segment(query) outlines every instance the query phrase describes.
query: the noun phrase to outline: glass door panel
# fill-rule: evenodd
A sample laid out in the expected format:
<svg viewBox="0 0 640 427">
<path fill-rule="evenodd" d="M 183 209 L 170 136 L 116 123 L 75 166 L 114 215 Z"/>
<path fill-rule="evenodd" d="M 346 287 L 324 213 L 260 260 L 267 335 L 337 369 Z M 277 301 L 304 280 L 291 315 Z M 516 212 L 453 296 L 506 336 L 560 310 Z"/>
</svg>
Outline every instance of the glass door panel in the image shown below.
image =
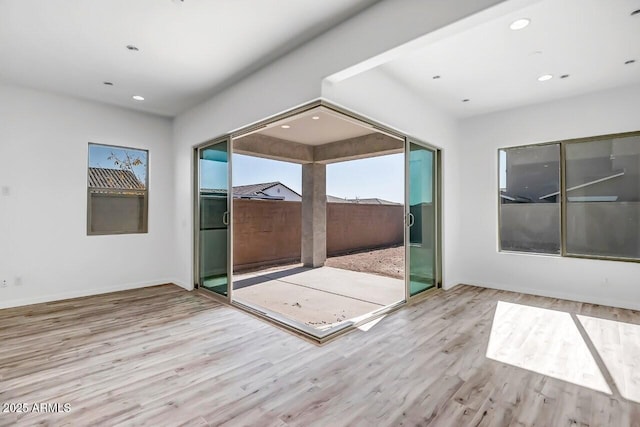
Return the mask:
<svg viewBox="0 0 640 427">
<path fill-rule="evenodd" d="M 436 250 L 437 246 L 436 223 L 437 219 L 436 200 L 436 152 L 413 142 L 408 142 L 407 158 L 408 176 L 408 243 L 408 265 L 409 295 L 412 296 L 436 286 Z"/>
<path fill-rule="evenodd" d="M 199 285 L 203 288 L 224 296 L 228 295 L 228 278 L 229 200 L 229 168 L 228 141 L 225 141 L 200 149 L 199 154 L 199 263 Z"/>
</svg>

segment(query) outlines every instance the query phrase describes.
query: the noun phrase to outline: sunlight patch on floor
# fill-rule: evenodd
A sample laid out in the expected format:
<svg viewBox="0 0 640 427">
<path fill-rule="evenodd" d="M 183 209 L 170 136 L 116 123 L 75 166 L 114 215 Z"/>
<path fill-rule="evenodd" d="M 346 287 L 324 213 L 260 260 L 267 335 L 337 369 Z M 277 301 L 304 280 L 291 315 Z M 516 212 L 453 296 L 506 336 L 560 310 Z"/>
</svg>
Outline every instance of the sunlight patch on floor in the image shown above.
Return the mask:
<svg viewBox="0 0 640 427">
<path fill-rule="evenodd" d="M 369 322 L 362 325 L 357 328 L 358 329 L 365 332 L 370 330 L 382 320 L 387 316 L 383 315 Z"/>
<path fill-rule="evenodd" d="M 576 315 L 580 321 L 614 381 L 622 397 L 640 403 L 640 325 L 625 323 L 617 321 L 591 317 L 582 315 Z"/>
<path fill-rule="evenodd" d="M 608 394 L 612 392 L 569 313 L 500 301 L 496 308 L 486 356 L 491 359 Z"/>
</svg>

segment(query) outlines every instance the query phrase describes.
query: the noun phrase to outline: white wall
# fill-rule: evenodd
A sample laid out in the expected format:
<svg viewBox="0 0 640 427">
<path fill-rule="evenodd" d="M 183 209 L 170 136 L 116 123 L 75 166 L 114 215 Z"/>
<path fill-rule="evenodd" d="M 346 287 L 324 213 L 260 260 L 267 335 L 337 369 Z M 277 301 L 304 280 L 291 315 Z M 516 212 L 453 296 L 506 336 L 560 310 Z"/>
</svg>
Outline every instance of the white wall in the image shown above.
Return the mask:
<svg viewBox="0 0 640 427">
<path fill-rule="evenodd" d="M 383 72 L 374 69 L 336 84 L 327 83 L 323 84 L 323 97 L 348 109 L 356 111 L 376 121 L 396 129 L 421 141 L 441 149 L 442 159 L 443 193 L 443 228 L 442 232 L 443 248 L 443 287 L 448 288 L 461 282 L 458 273 L 459 258 L 457 248 L 459 224 L 459 182 L 457 130 L 455 119 L 433 107 L 424 99 L 398 81 Z"/>
<path fill-rule="evenodd" d="M 508 3 L 501 0 L 470 0 L 453 2 L 442 0 L 384 0 L 297 49 L 205 102 L 178 116 L 174 121 L 174 135 L 176 227 L 177 268 L 175 275 L 179 283 L 187 287 L 193 287 L 193 220 L 192 216 L 193 196 L 193 147 L 211 139 L 320 97 L 322 80 L 326 77 L 416 38 L 441 28 L 493 5 Z"/>
<path fill-rule="evenodd" d="M 640 309 L 640 264 L 636 263 L 578 259 L 521 254 L 499 253 L 497 249 L 497 197 L 497 149 L 503 147 L 640 130 L 640 86 L 633 86 L 467 119 L 460 124 L 461 176 L 462 187 L 460 208 L 462 220 L 458 250 L 462 253 L 460 281 L 468 284 L 629 308 Z"/>
<path fill-rule="evenodd" d="M 173 167 L 171 155 L 171 120 L 86 101 L 9 86 L 0 85 L 0 280 L 7 279 L 8 287 L 0 289 L 0 308 L 106 292 L 172 281 L 173 243 Z M 86 236 L 88 142 L 135 147 L 149 150 L 149 234 L 102 236 Z M 15 277 L 22 277 L 22 286 L 14 286 Z M 2 187 L 8 188 L 9 194 L 3 196 Z"/>
</svg>

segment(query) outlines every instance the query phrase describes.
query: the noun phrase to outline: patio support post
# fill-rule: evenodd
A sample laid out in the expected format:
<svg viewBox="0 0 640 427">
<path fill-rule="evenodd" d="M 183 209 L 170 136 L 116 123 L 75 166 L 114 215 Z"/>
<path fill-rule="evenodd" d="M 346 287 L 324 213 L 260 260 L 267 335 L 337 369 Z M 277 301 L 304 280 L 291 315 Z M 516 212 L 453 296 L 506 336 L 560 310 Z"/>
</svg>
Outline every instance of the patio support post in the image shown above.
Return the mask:
<svg viewBox="0 0 640 427">
<path fill-rule="evenodd" d="M 326 165 L 317 163 L 302 164 L 302 214 L 301 253 L 302 263 L 307 267 L 322 267 L 326 259 Z"/>
</svg>

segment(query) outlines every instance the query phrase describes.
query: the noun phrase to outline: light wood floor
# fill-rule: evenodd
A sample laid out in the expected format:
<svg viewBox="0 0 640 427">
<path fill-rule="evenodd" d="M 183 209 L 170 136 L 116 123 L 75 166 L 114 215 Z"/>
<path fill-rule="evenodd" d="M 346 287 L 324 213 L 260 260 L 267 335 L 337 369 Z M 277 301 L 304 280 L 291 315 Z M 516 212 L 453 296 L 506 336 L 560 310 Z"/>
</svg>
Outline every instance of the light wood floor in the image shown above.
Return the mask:
<svg viewBox="0 0 640 427">
<path fill-rule="evenodd" d="M 60 425 L 181 425 L 334 426 L 351 425 L 374 426 L 464 426 L 468 425 L 517 426 L 640 426 L 640 405 L 622 397 L 619 392 L 636 386 L 608 384 L 612 395 L 533 371 L 537 352 L 545 352 L 545 367 L 552 358 L 545 351 L 575 345 L 554 334 L 567 332 L 572 326 L 544 327 L 545 317 L 529 309 L 531 322 L 520 322 L 519 306 L 538 307 L 609 320 L 631 324 L 620 328 L 626 332 L 640 323 L 639 312 L 464 286 L 446 292 L 438 291 L 424 301 L 392 313 L 366 332 L 357 330 L 320 348 L 233 308 L 222 306 L 199 294 L 170 285 L 0 311 L 0 403 L 71 403 L 70 412 L 54 414 L 0 414 L 0 426 L 40 424 Z M 619 338 L 596 327 L 595 343 L 588 344 L 590 351 L 606 337 L 622 349 Z M 609 383 L 627 371 L 623 368 L 602 375 Z M 499 300 L 504 321 L 491 327 Z M 514 366 L 520 348 L 529 348 L 521 367 Z M 485 357 L 491 334 L 501 334 L 492 345 L 491 358 Z M 625 334 L 631 350 L 637 336 Z M 628 364 L 639 363 L 637 354 L 629 356 Z M 585 321 L 587 330 L 601 324 Z M 607 362 L 593 357 L 599 368 Z M 574 369 L 565 360 L 563 369 Z M 533 324 L 529 334 L 521 332 Z"/>
</svg>

